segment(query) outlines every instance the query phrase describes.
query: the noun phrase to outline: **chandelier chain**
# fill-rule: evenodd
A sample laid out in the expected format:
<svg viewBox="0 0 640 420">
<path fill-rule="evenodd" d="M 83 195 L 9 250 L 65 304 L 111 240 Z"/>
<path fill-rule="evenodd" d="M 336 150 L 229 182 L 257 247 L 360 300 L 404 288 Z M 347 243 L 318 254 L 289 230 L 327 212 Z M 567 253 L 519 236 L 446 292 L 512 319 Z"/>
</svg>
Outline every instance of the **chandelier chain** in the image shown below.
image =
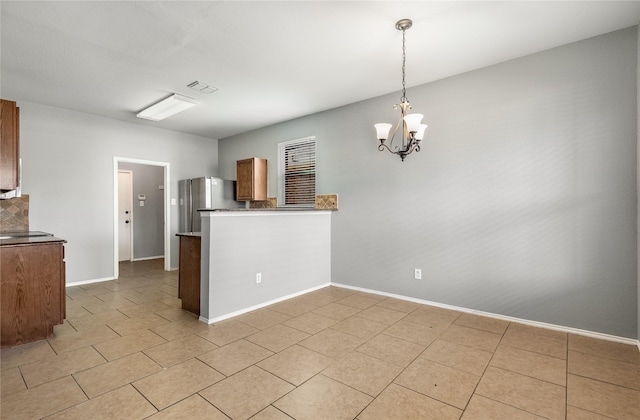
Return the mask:
<svg viewBox="0 0 640 420">
<path fill-rule="evenodd" d="M 402 92 L 401 103 L 407 101 L 406 94 L 405 73 L 406 53 L 405 40 L 405 36 L 406 30 L 402 28 L 402 37 L 403 35 L 402 42 Z"/>
</svg>

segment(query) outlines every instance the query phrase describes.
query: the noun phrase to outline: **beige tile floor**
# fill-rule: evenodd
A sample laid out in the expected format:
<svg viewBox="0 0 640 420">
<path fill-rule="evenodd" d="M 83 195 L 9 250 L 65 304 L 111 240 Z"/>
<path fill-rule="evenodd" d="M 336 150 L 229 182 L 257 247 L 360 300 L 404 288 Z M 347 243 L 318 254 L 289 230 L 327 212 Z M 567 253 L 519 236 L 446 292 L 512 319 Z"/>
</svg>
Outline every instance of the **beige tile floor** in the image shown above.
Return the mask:
<svg viewBox="0 0 640 420">
<path fill-rule="evenodd" d="M 177 292 L 177 272 L 162 272 L 162 260 L 121 264 L 120 280 L 67 288 L 67 321 L 56 329 L 54 338 L 1 351 L 1 419 L 201 419 L 363 419 L 640 419 L 640 356 L 637 347 L 517 324 L 334 287 L 329 287 L 210 326 L 198 321 L 194 314 L 181 310 Z"/>
</svg>

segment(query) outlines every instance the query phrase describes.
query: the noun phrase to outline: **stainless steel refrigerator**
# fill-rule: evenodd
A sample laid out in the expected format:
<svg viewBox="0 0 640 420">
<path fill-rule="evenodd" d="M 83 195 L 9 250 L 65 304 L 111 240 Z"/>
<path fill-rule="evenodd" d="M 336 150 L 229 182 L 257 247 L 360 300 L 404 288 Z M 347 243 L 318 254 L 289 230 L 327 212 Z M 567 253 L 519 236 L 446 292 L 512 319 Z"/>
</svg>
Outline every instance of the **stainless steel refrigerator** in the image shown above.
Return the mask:
<svg viewBox="0 0 640 420">
<path fill-rule="evenodd" d="M 227 209 L 244 207 L 244 203 L 235 200 L 236 194 L 235 181 L 228 180 L 212 177 L 202 177 L 198 178 L 179 180 L 179 211 L 180 215 L 179 226 L 179 232 L 197 232 L 201 231 L 201 224 L 200 215 L 197 210 L 202 208 L 215 209 Z"/>
</svg>

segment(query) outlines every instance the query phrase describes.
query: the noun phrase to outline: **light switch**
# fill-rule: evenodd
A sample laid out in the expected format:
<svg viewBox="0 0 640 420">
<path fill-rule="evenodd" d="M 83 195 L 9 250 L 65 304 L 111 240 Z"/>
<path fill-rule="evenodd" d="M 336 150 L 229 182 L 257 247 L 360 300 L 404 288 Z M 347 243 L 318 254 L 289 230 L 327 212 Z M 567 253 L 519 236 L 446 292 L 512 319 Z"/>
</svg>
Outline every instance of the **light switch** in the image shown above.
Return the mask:
<svg viewBox="0 0 640 420">
<path fill-rule="evenodd" d="M 143 201 L 139 201 L 140 208 L 141 207 L 143 207 L 145 202 Z"/>
</svg>

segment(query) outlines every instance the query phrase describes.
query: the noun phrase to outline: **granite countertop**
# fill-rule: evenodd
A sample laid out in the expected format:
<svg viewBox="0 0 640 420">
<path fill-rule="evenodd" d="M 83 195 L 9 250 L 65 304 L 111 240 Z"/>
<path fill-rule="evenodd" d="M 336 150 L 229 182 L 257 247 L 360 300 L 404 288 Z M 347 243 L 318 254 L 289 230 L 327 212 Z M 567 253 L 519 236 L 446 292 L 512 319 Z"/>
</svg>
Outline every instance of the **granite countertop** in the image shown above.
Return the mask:
<svg viewBox="0 0 640 420">
<path fill-rule="evenodd" d="M 0 239 L 4 239 L 8 236 L 17 238 L 28 237 L 52 236 L 52 234 L 45 232 L 39 231 L 17 230 L 12 231 L 0 231 Z"/>
<path fill-rule="evenodd" d="M 0 246 L 11 246 L 28 245 L 59 242 L 67 243 L 67 241 L 63 239 L 55 237 L 51 234 L 43 232 L 33 231 L 22 231 L 18 232 L 4 232 L 0 233 Z"/>
<path fill-rule="evenodd" d="M 316 211 L 314 212 L 325 211 L 336 211 L 338 210 L 333 210 L 317 209 L 313 207 L 284 207 L 280 208 L 243 208 L 221 209 L 199 209 L 196 211 L 203 212 L 253 212 L 264 211 L 271 212 L 275 211 L 290 212 L 309 212 Z"/>
</svg>

